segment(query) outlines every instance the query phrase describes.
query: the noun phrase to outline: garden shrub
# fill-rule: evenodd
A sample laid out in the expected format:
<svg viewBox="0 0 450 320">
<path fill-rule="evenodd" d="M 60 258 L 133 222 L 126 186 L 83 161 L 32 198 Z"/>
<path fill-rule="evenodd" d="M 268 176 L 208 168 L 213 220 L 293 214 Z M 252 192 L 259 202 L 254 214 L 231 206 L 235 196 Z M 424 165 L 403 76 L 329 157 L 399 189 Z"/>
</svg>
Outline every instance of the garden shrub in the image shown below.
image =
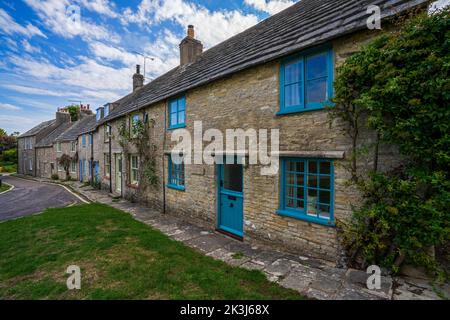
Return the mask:
<svg viewBox="0 0 450 320">
<path fill-rule="evenodd" d="M 339 118 L 347 122 L 346 133 L 356 141 L 351 158 L 352 180 L 362 191 L 364 202 L 359 208 L 355 208 L 352 220 L 343 225 L 345 239 L 351 263 L 363 267 L 372 264 L 382 265 L 396 272 L 404 261 L 436 270 L 436 261 L 429 253 L 431 247 L 444 245 L 450 241 L 450 42 L 450 15 L 448 9 L 430 15 L 424 13 L 403 22 L 398 31 L 384 34 L 352 56 L 338 69 L 335 87 L 334 107 L 329 108 L 332 118 Z M 374 171 L 364 175 L 356 165 L 359 145 L 355 145 L 362 125 L 374 130 L 378 138 L 374 151 Z M 379 143 L 396 145 L 404 161 L 402 166 L 388 172 L 379 172 L 377 165 Z"/>
<path fill-rule="evenodd" d="M 57 181 L 55 180 L 59 180 L 59 175 L 57 174 L 52 174 L 51 177 L 51 179 Z"/>
</svg>

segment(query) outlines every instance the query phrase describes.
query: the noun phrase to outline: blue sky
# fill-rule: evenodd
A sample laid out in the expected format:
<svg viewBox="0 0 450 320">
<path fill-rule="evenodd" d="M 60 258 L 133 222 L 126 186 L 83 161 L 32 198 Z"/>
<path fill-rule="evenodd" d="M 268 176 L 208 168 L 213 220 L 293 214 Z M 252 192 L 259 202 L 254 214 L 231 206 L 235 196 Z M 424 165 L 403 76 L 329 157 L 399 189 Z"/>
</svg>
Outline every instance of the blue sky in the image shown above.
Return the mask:
<svg viewBox="0 0 450 320">
<path fill-rule="evenodd" d="M 187 24 L 195 25 L 196 37 L 203 42 L 206 49 L 254 25 L 265 18 L 300 0 L 109 0 L 0 0 L 0 126 L 9 132 L 18 131 L 22 133 L 41 122 L 53 118 L 57 108 L 68 105 L 73 101 L 80 101 L 94 109 L 108 102 L 114 101 L 130 92 L 132 88 L 131 78 L 137 64 L 143 64 L 144 59 L 137 52 L 153 57 L 154 61 L 147 60 L 147 82 L 179 64 L 179 42 L 185 36 Z M 73 6 L 79 7 L 79 14 L 72 14 Z M 439 4 L 449 4 L 450 0 L 439 0 Z"/>
<path fill-rule="evenodd" d="M 9 132 L 18 131 L 22 133 L 39 123 L 52 118 L 56 109 L 76 101 L 91 105 L 92 109 L 117 99 L 131 91 L 132 79 L 136 64 L 143 64 L 143 58 L 137 52 L 153 57 L 153 61 L 147 60 L 147 82 L 176 66 L 179 61 L 178 43 L 185 36 L 187 24 L 195 25 L 196 37 L 204 43 L 206 49 L 252 26 L 267 17 L 293 4 L 296 0 L 126 0 L 1 0 L 0 8 L 0 126 Z"/>
</svg>

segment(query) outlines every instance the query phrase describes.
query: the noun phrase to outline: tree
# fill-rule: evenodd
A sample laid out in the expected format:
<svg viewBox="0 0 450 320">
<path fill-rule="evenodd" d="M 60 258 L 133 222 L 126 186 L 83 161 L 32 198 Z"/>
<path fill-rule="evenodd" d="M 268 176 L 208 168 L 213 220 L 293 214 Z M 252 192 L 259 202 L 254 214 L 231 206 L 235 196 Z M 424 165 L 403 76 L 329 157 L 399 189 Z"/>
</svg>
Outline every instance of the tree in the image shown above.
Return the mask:
<svg viewBox="0 0 450 320">
<path fill-rule="evenodd" d="M 71 121 L 74 122 L 78 120 L 79 114 L 80 106 L 76 105 L 69 105 L 71 106 L 67 106 L 66 108 L 70 114 L 71 118 Z"/>
<path fill-rule="evenodd" d="M 0 136 L 6 136 L 7 134 L 6 130 L 5 130 L 1 128 L 0 129 Z"/>
<path fill-rule="evenodd" d="M 397 146 L 404 161 L 403 165 L 389 172 L 379 172 L 377 164 L 368 177 L 357 170 L 355 158 L 363 147 L 354 145 L 351 168 L 354 182 L 359 186 L 365 199 L 363 205 L 354 211 L 353 218 L 349 225 L 344 226 L 346 243 L 352 263 L 362 262 L 363 267 L 372 264 L 384 265 L 396 271 L 406 258 L 411 263 L 423 265 L 435 270 L 437 266 L 428 251 L 431 246 L 443 246 L 450 242 L 450 59 L 450 11 L 448 9 L 430 16 L 425 13 L 407 21 L 398 32 L 383 35 L 351 57 L 339 68 L 335 86 L 335 106 L 329 109 L 333 117 L 343 119 L 347 124 L 347 133 L 358 142 L 359 127 L 366 126 L 374 130 L 379 140 L 374 149 L 374 163 L 377 163 L 379 142 Z"/>
</svg>

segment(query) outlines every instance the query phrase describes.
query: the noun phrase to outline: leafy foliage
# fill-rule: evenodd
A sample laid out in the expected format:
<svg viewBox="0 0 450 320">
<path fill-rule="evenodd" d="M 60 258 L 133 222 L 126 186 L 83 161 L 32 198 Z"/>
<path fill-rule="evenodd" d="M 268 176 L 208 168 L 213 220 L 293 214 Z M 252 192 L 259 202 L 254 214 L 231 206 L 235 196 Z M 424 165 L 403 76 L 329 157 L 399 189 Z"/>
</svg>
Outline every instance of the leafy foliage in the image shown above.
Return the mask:
<svg viewBox="0 0 450 320">
<path fill-rule="evenodd" d="M 70 167 L 72 162 L 74 161 L 73 158 L 66 154 L 63 154 L 58 160 L 58 162 L 64 169 L 66 173 L 66 176 L 69 180 L 70 178 Z"/>
<path fill-rule="evenodd" d="M 80 106 L 76 105 L 69 105 L 71 106 L 67 106 L 66 108 L 68 111 L 71 117 L 71 121 L 73 122 L 78 121 Z"/>
<path fill-rule="evenodd" d="M 450 13 L 448 9 L 432 15 L 421 14 L 405 22 L 397 32 L 384 34 L 347 60 L 339 69 L 335 86 L 336 92 L 335 107 L 330 109 L 332 116 L 344 120 L 347 124 L 347 134 L 355 140 L 351 164 L 353 180 L 361 189 L 366 200 L 361 208 L 355 210 L 351 224 L 345 227 L 347 243 L 353 263 L 362 257 L 363 264 L 378 263 L 396 270 L 405 259 L 416 264 L 431 267 L 437 267 L 428 252 L 431 246 L 446 245 L 450 240 L 450 84 Z M 403 166 L 389 172 L 381 173 L 376 165 L 373 172 L 367 176 L 361 173 L 356 166 L 358 134 L 362 125 L 374 129 L 380 142 L 396 145 L 405 161 Z M 378 151 L 376 147 L 373 162 L 377 163 Z"/>
</svg>

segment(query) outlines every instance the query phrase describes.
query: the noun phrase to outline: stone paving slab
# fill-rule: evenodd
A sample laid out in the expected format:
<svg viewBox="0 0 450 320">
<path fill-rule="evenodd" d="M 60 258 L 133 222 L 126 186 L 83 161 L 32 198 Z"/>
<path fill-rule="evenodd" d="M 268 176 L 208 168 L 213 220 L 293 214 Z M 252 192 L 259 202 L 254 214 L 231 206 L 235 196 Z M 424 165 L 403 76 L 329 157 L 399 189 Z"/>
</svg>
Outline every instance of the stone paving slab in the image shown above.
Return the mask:
<svg viewBox="0 0 450 320">
<path fill-rule="evenodd" d="M 417 299 L 424 300 L 441 298 L 427 281 L 416 279 L 401 278 L 397 277 L 393 279 L 389 276 L 382 276 L 381 290 L 368 290 L 366 283 L 368 275 L 362 271 L 344 268 L 338 268 L 331 262 L 305 256 L 276 251 L 266 247 L 238 241 L 216 232 L 209 231 L 169 214 L 163 215 L 143 206 L 120 199 L 114 199 L 105 191 L 94 190 L 77 182 L 69 182 L 70 187 L 91 201 L 106 204 L 129 213 L 136 219 L 164 233 L 176 241 L 180 241 L 206 255 L 234 266 L 263 272 L 269 280 L 278 283 L 284 287 L 296 290 L 300 293 L 309 297 L 322 300 L 369 300 L 392 299 L 396 300 L 409 299 Z M 448 285 L 441 288 L 444 292 L 448 292 L 450 297 L 450 289 Z"/>
</svg>

